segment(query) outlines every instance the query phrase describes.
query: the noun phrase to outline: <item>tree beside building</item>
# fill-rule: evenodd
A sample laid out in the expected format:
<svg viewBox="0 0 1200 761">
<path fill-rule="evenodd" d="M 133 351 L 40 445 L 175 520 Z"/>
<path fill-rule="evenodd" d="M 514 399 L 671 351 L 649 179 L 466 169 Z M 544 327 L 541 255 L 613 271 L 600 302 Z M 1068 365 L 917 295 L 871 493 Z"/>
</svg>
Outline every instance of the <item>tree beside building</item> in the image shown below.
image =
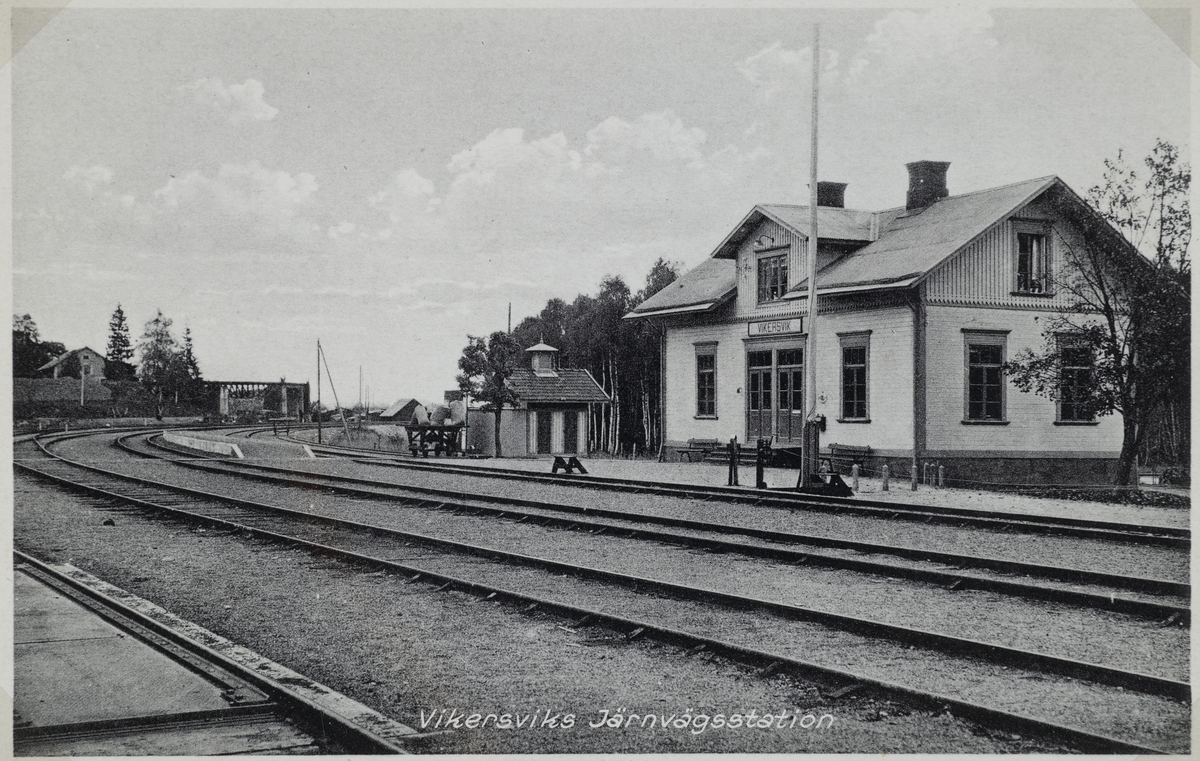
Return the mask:
<svg viewBox="0 0 1200 761">
<path fill-rule="evenodd" d="M 1179 162 L 1175 147 L 1160 141 L 1144 162 L 1149 174 L 1142 176 L 1119 157 L 1105 162 L 1104 182 L 1092 188 L 1087 196 L 1091 209 L 1059 203 L 1062 214 L 1070 213 L 1083 235 L 1074 242 L 1060 236 L 1056 243 L 1064 262 L 1049 273 L 1049 287 L 1066 295 L 1066 309 L 1046 317 L 1042 348 L 1025 350 L 1004 366 L 1010 380 L 1020 389 L 1056 401 L 1084 419 L 1119 413 L 1122 418 L 1122 446 L 1113 481 L 1119 485 L 1136 482 L 1138 460 L 1186 464 L 1190 447 L 1188 420 L 1190 409 L 1190 211 L 1187 203 L 1191 168 Z"/>
</svg>

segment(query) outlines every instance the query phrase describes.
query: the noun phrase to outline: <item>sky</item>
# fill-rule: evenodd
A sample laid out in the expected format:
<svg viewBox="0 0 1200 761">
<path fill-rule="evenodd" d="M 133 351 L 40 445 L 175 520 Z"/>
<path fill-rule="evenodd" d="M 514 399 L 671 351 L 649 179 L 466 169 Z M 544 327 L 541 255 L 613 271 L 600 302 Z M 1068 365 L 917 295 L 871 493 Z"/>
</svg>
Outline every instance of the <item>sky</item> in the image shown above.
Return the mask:
<svg viewBox="0 0 1200 761">
<path fill-rule="evenodd" d="M 105 351 L 110 315 L 121 304 L 136 340 L 157 309 L 192 334 L 202 373 L 211 380 L 316 382 L 316 340 L 322 343 L 341 403 L 359 399 L 359 369 L 374 404 L 411 396 L 434 402 L 455 385 L 456 361 L 468 337 L 505 329 L 509 303 L 514 325 L 552 299 L 597 292 L 602 277 L 620 275 L 636 292 L 657 257 L 691 268 L 707 257 L 756 203 L 808 203 L 812 30 L 820 24 L 819 177 L 847 184 L 847 207 L 878 210 L 904 204 L 907 161 L 951 161 L 947 183 L 954 194 L 1055 174 L 1081 194 L 1101 180 L 1104 160 L 1119 153 L 1139 162 L 1160 138 L 1175 143 L 1189 161 L 1191 60 L 1149 16 L 1128 3 L 1100 8 L 996 7 L 699 9 L 105 8 L 74 4 L 58 13 L 19 50 L 12 63 L 13 313 L 33 315 L 44 339 Z"/>
</svg>

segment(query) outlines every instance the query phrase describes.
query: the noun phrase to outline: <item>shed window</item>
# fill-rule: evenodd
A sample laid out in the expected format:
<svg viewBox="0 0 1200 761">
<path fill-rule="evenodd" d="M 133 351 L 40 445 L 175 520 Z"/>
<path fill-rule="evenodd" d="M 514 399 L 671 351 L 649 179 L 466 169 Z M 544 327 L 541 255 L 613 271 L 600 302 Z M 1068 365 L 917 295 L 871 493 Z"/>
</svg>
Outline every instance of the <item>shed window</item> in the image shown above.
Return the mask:
<svg viewBox="0 0 1200 761">
<path fill-rule="evenodd" d="M 758 262 L 757 294 L 759 303 L 771 301 L 782 298 L 788 287 L 788 267 L 786 254 L 759 257 Z"/>
</svg>

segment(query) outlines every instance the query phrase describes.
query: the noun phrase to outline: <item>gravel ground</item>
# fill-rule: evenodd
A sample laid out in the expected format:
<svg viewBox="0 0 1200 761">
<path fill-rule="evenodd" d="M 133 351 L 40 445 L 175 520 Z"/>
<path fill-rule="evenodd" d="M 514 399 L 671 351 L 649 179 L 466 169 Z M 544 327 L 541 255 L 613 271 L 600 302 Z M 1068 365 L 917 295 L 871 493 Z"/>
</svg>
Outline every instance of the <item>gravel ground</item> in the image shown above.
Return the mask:
<svg viewBox="0 0 1200 761">
<path fill-rule="evenodd" d="M 935 506 L 941 506 L 1059 517 L 1071 517 L 1172 527 L 1189 527 L 1190 511 L 1181 508 L 1141 507 L 1092 501 L 1046 498 L 970 489 L 929 487 L 922 484 L 916 492 L 911 491 L 909 480 L 892 480 L 890 491 L 882 492 L 880 479 L 860 478 L 861 495 L 870 499 Z M 726 486 L 728 465 L 709 463 L 660 463 L 648 460 L 631 460 L 596 457 L 583 459 L 590 474 L 606 477 L 716 486 Z M 447 460 L 452 463 L 483 468 L 507 468 L 549 473 L 550 461 L 544 458 L 461 459 Z M 795 486 L 797 471 L 778 468 L 766 468 L 765 479 L 771 487 Z M 753 485 L 755 470 L 753 466 L 740 466 L 739 483 Z M 315 439 L 315 432 L 301 431 L 295 437 Z"/>
<path fill-rule="evenodd" d="M 1108 573 L 1181 581 L 1189 580 L 1187 550 L 1075 537 L 1034 535 L 852 515 L 838 515 L 794 509 L 759 507 L 658 495 L 636 494 L 498 479 L 466 478 L 458 474 L 346 462 L 342 460 L 324 459 L 304 463 L 290 462 L 288 467 L 423 487 L 469 491 L 476 494 L 523 498 L 664 516 L 684 517 L 696 520 L 770 530 L 909 547 L 930 547 L 942 552 L 991 557 L 1033 563 L 1089 569 Z"/>
<path fill-rule="evenodd" d="M 918 673 L 906 673 L 906 670 L 912 670 L 914 661 L 921 660 L 914 657 L 914 653 L 906 653 L 899 649 L 902 654 L 889 660 L 884 654 L 882 658 L 878 648 L 878 642 L 866 641 L 857 646 L 844 642 L 838 647 L 824 651 L 828 658 L 838 658 L 861 651 L 857 656 L 864 661 L 861 667 L 857 670 L 864 673 L 870 673 L 870 668 L 882 666 L 893 669 L 880 678 L 891 678 L 901 682 L 913 684 L 913 679 L 917 679 L 917 684 L 922 676 Z M 1113 717 L 1120 717 L 1116 724 L 1111 726 L 1121 726 L 1123 731 L 1136 731 L 1141 736 L 1145 736 L 1145 732 L 1150 732 L 1151 736 L 1162 738 L 1171 736 L 1176 730 L 1172 728 L 1169 708 L 1154 708 L 1153 711 L 1161 713 L 1165 710 L 1165 724 L 1157 724 L 1151 720 L 1147 730 L 1145 726 L 1139 726 L 1142 720 L 1137 718 L 1146 711 L 1137 705 L 1125 705 L 1119 700 L 1128 700 L 1131 696 L 1117 694 L 1111 697 L 1118 700 L 1112 711 L 1104 711 L 1101 715 L 1106 718 Z M 828 629 L 816 628 L 806 637 L 799 637 L 799 642 L 809 642 L 802 646 L 797 646 L 796 624 L 788 623 L 786 627 L 787 634 L 785 641 L 779 642 L 779 647 L 784 648 L 792 647 L 793 649 L 799 647 L 800 657 L 805 657 L 804 653 L 821 652 L 821 646 L 829 640 L 836 640 L 836 637 L 830 637 Z M 928 667 L 927 671 L 931 672 L 939 679 L 948 679 L 948 682 L 943 682 L 943 688 L 936 688 L 923 684 L 921 685 L 930 689 L 940 689 L 950 694 L 965 694 L 970 693 L 969 685 L 955 684 L 954 679 L 962 676 L 960 672 L 967 672 L 967 682 L 975 683 L 971 680 L 978 682 L 981 678 L 984 684 L 989 682 L 983 676 L 970 674 L 971 669 L 959 669 L 959 665 L 939 668 L 935 667 Z M 1070 693 L 1062 695 L 1055 695 L 1054 690 L 1063 688 L 1056 682 L 1052 682 L 1048 685 L 1038 684 L 1039 688 L 1050 689 L 1049 693 L 1042 695 L 1038 701 L 1040 703 L 1044 700 L 1051 700 L 1044 705 L 1058 705 L 1058 701 L 1070 699 Z M 779 636 L 780 625 L 778 618 L 766 617 L 760 626 L 761 630 L 756 635 L 771 639 Z M 898 609 L 910 605 L 910 601 L 906 600 L 904 604 L 895 605 L 894 600 L 887 595 L 882 594 L 875 598 L 877 604 L 890 610 Z M 1018 706 L 1023 705 L 1022 701 L 1027 701 L 1028 697 L 1023 694 L 1031 690 L 1027 688 L 1034 682 L 1038 682 L 1037 675 L 1031 675 L 1030 681 L 1018 685 L 1021 689 L 1015 690 L 1018 695 L 1015 699 Z M 523 573 L 527 575 L 535 572 L 528 569 L 505 569 L 498 571 L 492 568 L 485 571 L 486 576 L 494 578 L 498 574 L 519 574 Z M 645 605 L 647 601 L 639 597 L 627 602 L 617 608 L 629 615 L 630 606 L 640 603 Z M 256 498 L 245 492 L 250 485 L 245 480 L 237 479 L 235 490 L 244 492 L 244 496 Z M 161 474 L 164 468 L 162 463 L 143 462 L 139 465 L 148 466 Z M 606 600 L 614 595 L 611 587 L 603 587 L 607 591 L 599 595 L 601 605 Z M 985 692 L 989 695 L 993 693 L 1001 696 L 999 700 L 1007 700 L 1003 695 L 1003 688 L 997 688 L 991 684 L 991 689 Z M 891 585 L 899 588 L 906 594 L 911 592 L 910 585 Z M 577 554 L 577 535 L 560 532 L 556 532 L 566 538 L 576 537 L 576 546 L 574 550 Z M 744 570 L 738 571 L 735 564 L 729 575 L 746 575 Z M 486 528 L 477 527 L 473 529 L 467 529 L 468 533 L 486 531 Z M 570 546 L 564 544 L 558 551 L 571 552 Z M 703 611 L 693 611 L 690 616 L 704 616 Z M 794 585 L 781 585 L 782 592 L 789 588 L 794 589 Z M 1093 731 L 1103 731 L 1104 727 L 1092 726 Z M 1074 695 L 1075 705 L 1079 706 L 1079 695 Z M 753 570 L 760 568 L 759 562 L 755 562 L 754 568 L 744 567 Z M 1093 709 L 1096 702 L 1096 696 L 1091 696 L 1089 700 L 1093 702 Z M 836 574 L 846 574 L 846 571 L 832 571 Z M 326 499 L 321 498 L 318 503 L 326 504 Z M 1104 697 L 1103 702 L 1108 705 L 1109 697 Z M 476 521 L 476 526 L 481 526 L 484 521 Z M 983 665 L 984 670 L 996 668 Z M 689 572 L 685 569 L 679 572 L 685 575 Z M 818 587 L 817 582 L 805 582 Z M 756 641 L 753 636 L 750 642 L 753 646 Z M 411 514 L 419 513 L 419 511 L 405 511 Z M 1074 724 L 1079 717 L 1075 717 L 1070 723 Z M 520 583 L 530 583 L 529 579 L 525 579 Z M 361 510 L 362 505 L 358 504 L 355 509 Z M 703 564 L 708 564 L 712 558 L 708 558 Z M 951 597 L 961 597 L 962 592 Z M 340 499 L 343 504 L 349 502 L 344 499 Z M 199 474 L 193 473 L 191 477 L 198 477 Z M 787 571 L 796 571 L 796 569 L 783 569 Z M 310 498 L 310 501 L 316 503 L 316 499 Z M 960 661 L 951 661 L 955 664 L 960 664 Z M 430 561 L 431 557 L 425 557 L 426 561 Z M 593 495 L 599 492 L 587 492 Z M 728 561 L 728 558 L 720 558 L 724 561 Z M 540 574 L 543 580 L 546 574 Z M 999 671 L 994 676 L 1001 676 Z M 1157 655 L 1151 655 L 1152 658 L 1157 658 Z M 262 489 L 262 487 L 254 487 L 254 489 Z M 777 514 L 783 514 L 778 511 L 773 512 Z M 615 546 L 606 543 L 605 546 Z M 746 621 L 752 621 L 749 616 Z M 264 501 L 271 501 L 271 499 L 264 499 Z M 655 605 L 662 605 L 660 601 Z M 967 693 L 964 693 L 963 689 L 967 689 Z M 804 569 L 809 572 L 812 569 Z M 857 576 L 855 573 L 849 576 Z M 867 591 L 861 594 L 869 594 Z M 268 487 L 269 490 L 275 487 Z"/>
<path fill-rule="evenodd" d="M 452 709 L 460 713 L 540 713 L 536 730 L 461 729 L 430 737 L 418 750 L 441 753 L 697 752 L 960 753 L 1059 752 L 1063 749 L 980 728 L 946 714 L 934 715 L 850 695 L 838 700 L 824 698 L 810 683 L 784 676 L 758 678 L 745 668 L 723 660 L 685 656 L 680 649 L 639 640 L 629 643 L 602 629 L 573 630 L 550 616 L 526 616 L 455 593 L 432 594 L 422 585 L 405 586 L 389 574 L 365 574 L 303 552 L 132 515 L 118 515 L 114 528 L 99 525 L 113 512 L 93 507 L 88 501 L 19 476 L 16 491 L 16 546 L 53 562 L 69 562 L 347 694 L 392 717 L 417 727 L 435 710 Z M 615 711 L 674 714 L 793 713 L 835 716 L 833 729 L 693 730 L 589 727 L 600 715 Z M 577 717 L 572 728 L 541 726 L 546 711 Z"/>
<path fill-rule="evenodd" d="M 620 537 L 597 536 L 482 517 L 461 516 L 422 509 L 397 509 L 396 505 L 338 496 L 301 488 L 258 484 L 221 478 L 220 490 L 235 496 L 355 521 L 567 563 L 580 562 L 581 546 L 586 544 L 584 564 L 588 566 L 884 622 L 1072 658 L 1179 679 L 1187 679 L 1187 629 L 1161 626 L 1127 616 L 982 592 L 950 592 L 935 585 L 894 580 L 851 571 L 794 566 L 740 556 L 687 551 L 654 542 Z M 214 488 L 209 474 L 195 472 L 185 481 L 197 487 Z M 327 529 L 314 529 L 323 538 Z"/>
</svg>

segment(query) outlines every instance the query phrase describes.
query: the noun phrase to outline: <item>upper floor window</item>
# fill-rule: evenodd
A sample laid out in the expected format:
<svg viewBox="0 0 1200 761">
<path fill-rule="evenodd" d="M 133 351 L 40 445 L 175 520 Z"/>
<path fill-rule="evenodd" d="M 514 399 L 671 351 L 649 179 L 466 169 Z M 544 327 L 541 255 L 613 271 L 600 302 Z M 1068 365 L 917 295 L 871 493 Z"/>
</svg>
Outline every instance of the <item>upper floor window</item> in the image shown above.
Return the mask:
<svg viewBox="0 0 1200 761">
<path fill-rule="evenodd" d="M 1090 402 L 1094 360 L 1091 348 L 1084 345 L 1067 343 L 1060 347 L 1060 368 L 1058 411 L 1060 421 L 1079 422 L 1091 422 L 1094 418 Z"/>
<path fill-rule="evenodd" d="M 757 266 L 757 299 L 760 304 L 782 298 L 788 287 L 788 272 L 787 253 L 760 257 Z"/>
<path fill-rule="evenodd" d="M 1050 261 L 1049 236 L 1044 228 L 1031 226 L 1023 229 L 1018 228 L 1016 245 L 1017 249 L 1016 260 L 1016 292 L 1024 294 L 1044 294 L 1050 291 Z"/>
</svg>

